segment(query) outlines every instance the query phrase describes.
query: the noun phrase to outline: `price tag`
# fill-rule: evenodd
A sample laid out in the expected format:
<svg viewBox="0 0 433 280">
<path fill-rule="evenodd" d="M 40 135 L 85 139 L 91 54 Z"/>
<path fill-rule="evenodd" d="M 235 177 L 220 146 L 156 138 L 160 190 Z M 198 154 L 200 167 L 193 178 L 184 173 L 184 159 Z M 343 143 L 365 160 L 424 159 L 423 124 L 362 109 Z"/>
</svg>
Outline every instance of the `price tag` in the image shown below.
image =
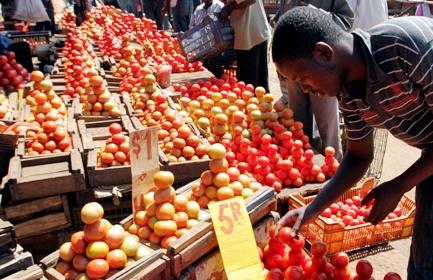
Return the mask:
<svg viewBox="0 0 433 280">
<path fill-rule="evenodd" d="M 157 137 L 158 127 L 151 127 L 143 130 L 135 131 L 130 133 L 130 155 L 132 178 L 132 200 L 133 212 L 134 214 L 139 211 L 144 210 L 144 206 L 143 197 L 153 185 L 153 177 L 155 173 L 159 171 L 158 142 L 158 135 Z"/>
<path fill-rule="evenodd" d="M 234 198 L 209 204 L 209 208 L 213 224 L 227 277 L 230 280 L 257 280 L 264 279 L 262 267 L 257 248 L 253 230 L 250 219 L 243 200 L 240 196 Z"/>
</svg>

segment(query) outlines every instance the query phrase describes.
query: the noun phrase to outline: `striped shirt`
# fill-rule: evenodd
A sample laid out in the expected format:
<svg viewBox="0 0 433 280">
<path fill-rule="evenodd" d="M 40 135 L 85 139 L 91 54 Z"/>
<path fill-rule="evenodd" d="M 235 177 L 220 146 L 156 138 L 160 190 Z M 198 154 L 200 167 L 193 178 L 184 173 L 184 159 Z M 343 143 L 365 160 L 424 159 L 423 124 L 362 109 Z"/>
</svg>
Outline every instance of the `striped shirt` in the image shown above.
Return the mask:
<svg viewBox="0 0 433 280">
<path fill-rule="evenodd" d="M 340 106 L 345 122 L 347 135 L 349 140 L 361 140 L 371 133 L 374 127 L 379 128 L 385 128 L 396 137 L 410 145 L 422 148 L 433 144 L 433 20 L 425 17 L 403 17 L 390 20 L 374 27 L 366 32 L 359 30 L 353 32 L 355 43 L 362 51 L 367 71 L 366 84 L 359 85 L 354 82 L 345 84 L 339 98 Z"/>
</svg>

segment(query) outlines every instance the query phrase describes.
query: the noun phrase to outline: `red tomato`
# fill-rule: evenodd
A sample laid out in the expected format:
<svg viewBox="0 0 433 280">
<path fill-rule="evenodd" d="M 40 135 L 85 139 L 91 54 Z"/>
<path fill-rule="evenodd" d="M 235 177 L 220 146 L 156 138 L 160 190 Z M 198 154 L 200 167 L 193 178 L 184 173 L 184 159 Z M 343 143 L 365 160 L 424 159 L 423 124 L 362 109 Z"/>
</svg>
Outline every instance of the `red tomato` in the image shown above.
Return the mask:
<svg viewBox="0 0 433 280">
<path fill-rule="evenodd" d="M 284 275 L 280 268 L 274 268 L 269 271 L 266 277 L 266 280 L 284 280 Z"/>
<path fill-rule="evenodd" d="M 324 256 L 327 252 L 327 246 L 325 242 L 321 241 L 316 241 L 312 244 L 311 248 L 311 252 L 313 256 L 320 257 Z"/>
<path fill-rule="evenodd" d="M 117 134 L 122 132 L 122 126 L 120 124 L 116 123 L 112 123 L 109 127 L 109 130 L 112 135 Z"/>
<path fill-rule="evenodd" d="M 371 276 L 373 272 L 373 268 L 370 262 L 366 260 L 361 260 L 357 263 L 356 268 L 356 272 L 358 276 L 362 279 L 370 279 Z"/>
<path fill-rule="evenodd" d="M 292 250 L 295 251 L 301 251 L 305 244 L 305 240 L 302 236 L 298 236 L 295 238 L 293 238 L 289 245 Z"/>
<path fill-rule="evenodd" d="M 305 278 L 304 272 L 301 266 L 291 266 L 287 268 L 284 274 L 286 280 L 304 280 Z"/>
<path fill-rule="evenodd" d="M 119 145 L 125 142 L 125 136 L 120 133 L 119 133 L 112 135 L 112 142 L 117 145 Z"/>
<path fill-rule="evenodd" d="M 321 214 L 321 216 L 327 218 L 331 218 L 332 212 L 333 211 L 329 208 L 326 208 Z"/>
<path fill-rule="evenodd" d="M 291 229 L 288 227 L 283 227 L 279 230 L 278 234 L 278 238 L 282 243 L 289 244 L 293 239 Z"/>
<path fill-rule="evenodd" d="M 310 280 L 326 280 L 328 279 L 326 274 L 322 272 L 313 272 L 311 276 Z"/>
<path fill-rule="evenodd" d="M 402 280 L 401 276 L 398 274 L 394 272 L 389 272 L 384 276 L 384 280 Z"/>
<path fill-rule="evenodd" d="M 105 164 L 110 164 L 112 163 L 114 159 L 114 155 L 113 154 L 104 152 L 100 156 L 101 162 Z"/>
<path fill-rule="evenodd" d="M 265 258 L 265 262 L 264 263 L 266 268 L 270 269 L 277 268 L 280 266 L 280 263 L 282 259 L 282 257 L 280 254 L 276 253 L 271 253 Z"/>
<path fill-rule="evenodd" d="M 77 254 L 84 254 L 87 246 L 87 244 L 84 238 L 84 232 L 82 231 L 81 231 L 74 233 L 71 237 L 71 246 L 73 251 Z"/>
<path fill-rule="evenodd" d="M 271 250 L 277 253 L 281 253 L 280 254 L 284 253 L 285 249 L 285 244 L 275 239 L 271 239 L 269 242 L 269 246 Z"/>
<path fill-rule="evenodd" d="M 345 267 L 349 264 L 349 258 L 347 254 L 343 252 L 340 252 L 336 254 L 332 257 L 332 264 L 336 267 L 338 268 Z"/>
<path fill-rule="evenodd" d="M 107 144 L 105 148 L 105 150 L 108 154 L 109 153 L 115 154 L 119 149 L 117 145 L 113 143 L 109 143 L 111 144 Z"/>
<path fill-rule="evenodd" d="M 92 279 L 96 279 L 103 278 L 108 274 L 109 270 L 109 267 L 108 262 L 102 259 L 95 259 L 91 261 L 90 261 L 87 266 L 86 271 L 87 276 Z"/>
</svg>

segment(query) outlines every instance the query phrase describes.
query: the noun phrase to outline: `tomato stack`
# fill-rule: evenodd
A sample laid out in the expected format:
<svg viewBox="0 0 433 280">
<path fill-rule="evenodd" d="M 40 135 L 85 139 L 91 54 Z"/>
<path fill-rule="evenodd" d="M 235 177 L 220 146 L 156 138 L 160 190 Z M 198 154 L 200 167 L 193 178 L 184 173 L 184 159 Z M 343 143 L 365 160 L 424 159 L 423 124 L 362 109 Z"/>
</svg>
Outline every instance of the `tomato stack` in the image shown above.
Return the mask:
<svg viewBox="0 0 433 280">
<path fill-rule="evenodd" d="M 117 123 L 114 123 L 109 126 L 109 132 L 111 133 L 111 137 L 106 140 L 106 145 L 101 148 L 98 154 L 98 158 L 97 167 L 105 167 L 125 165 L 130 165 L 130 157 L 129 136 L 125 136 L 122 131 L 123 129 L 121 125 Z"/>
<path fill-rule="evenodd" d="M 8 92 L 22 87 L 29 79 L 29 74 L 25 68 L 21 64 L 16 61 L 16 56 L 14 52 L 8 51 L 6 55 L 0 54 L 0 88 L 4 88 Z"/>
</svg>

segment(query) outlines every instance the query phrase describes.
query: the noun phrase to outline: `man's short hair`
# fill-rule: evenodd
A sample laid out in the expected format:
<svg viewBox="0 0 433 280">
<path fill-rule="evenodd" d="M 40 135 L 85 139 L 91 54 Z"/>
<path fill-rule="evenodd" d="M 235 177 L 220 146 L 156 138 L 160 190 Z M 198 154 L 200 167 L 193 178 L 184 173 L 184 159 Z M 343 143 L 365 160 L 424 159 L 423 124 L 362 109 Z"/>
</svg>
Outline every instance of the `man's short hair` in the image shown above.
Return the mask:
<svg viewBox="0 0 433 280">
<path fill-rule="evenodd" d="M 319 9 L 311 7 L 296 7 L 285 13 L 278 21 L 275 28 L 272 41 L 272 57 L 274 62 L 278 62 L 284 59 L 294 59 L 311 56 L 317 42 L 323 42 L 330 43 L 335 42 L 344 31 L 335 23 L 330 15 Z"/>
</svg>

